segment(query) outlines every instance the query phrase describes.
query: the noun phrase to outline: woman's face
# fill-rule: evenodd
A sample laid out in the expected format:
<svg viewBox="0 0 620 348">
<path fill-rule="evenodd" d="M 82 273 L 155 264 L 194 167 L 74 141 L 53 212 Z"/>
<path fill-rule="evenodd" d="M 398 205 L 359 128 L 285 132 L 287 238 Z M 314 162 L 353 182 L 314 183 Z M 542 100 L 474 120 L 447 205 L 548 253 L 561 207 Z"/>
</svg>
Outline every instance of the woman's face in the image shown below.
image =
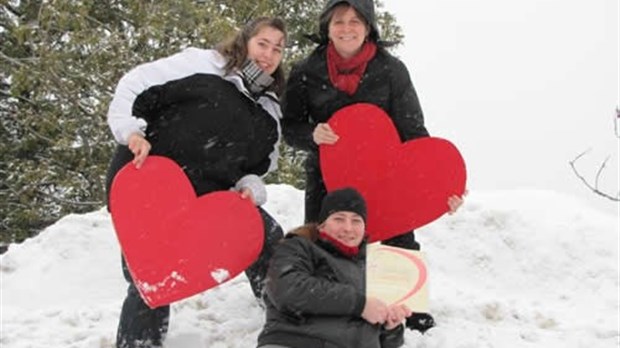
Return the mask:
<svg viewBox="0 0 620 348">
<path fill-rule="evenodd" d="M 369 32 L 368 28 L 364 19 L 357 13 L 353 7 L 346 5 L 335 7 L 328 26 L 328 37 L 333 43 L 336 50 L 341 57 L 346 58 L 350 58 L 359 52 Z"/>
<path fill-rule="evenodd" d="M 283 32 L 270 26 L 264 26 L 249 40 L 247 46 L 248 54 L 248 58 L 254 61 L 262 70 L 271 75 L 275 72 L 283 58 L 283 52 L 285 45 L 285 36 Z"/>
<path fill-rule="evenodd" d="M 356 213 L 345 211 L 340 211 L 330 214 L 328 217 L 319 227 L 323 232 L 347 246 L 354 247 L 359 246 L 365 234 L 365 223 L 362 217 Z"/>
</svg>

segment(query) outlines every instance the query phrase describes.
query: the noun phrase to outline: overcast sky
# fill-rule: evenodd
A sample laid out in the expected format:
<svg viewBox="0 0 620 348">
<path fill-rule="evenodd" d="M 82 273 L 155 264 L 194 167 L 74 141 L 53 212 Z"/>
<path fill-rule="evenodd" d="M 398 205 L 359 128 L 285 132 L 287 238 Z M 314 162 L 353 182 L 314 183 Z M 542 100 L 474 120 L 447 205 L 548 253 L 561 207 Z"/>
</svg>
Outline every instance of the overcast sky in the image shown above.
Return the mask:
<svg viewBox="0 0 620 348">
<path fill-rule="evenodd" d="M 600 164 L 608 155 L 612 157 L 603 175 L 600 188 L 612 194 L 618 191 L 618 141 L 614 133 L 613 119 L 618 101 L 618 2 L 614 0 L 531 0 L 509 1 L 481 0 L 470 1 L 454 0 L 412 1 L 404 0 L 385 0 L 386 9 L 395 14 L 405 33 L 405 43 L 397 52 L 408 66 L 425 112 L 427 128 L 433 135 L 448 138 L 460 148 L 468 165 L 469 185 L 471 189 L 505 189 L 538 188 L 555 190 L 579 196 L 598 208 L 611 213 L 618 213 L 618 205 L 589 191 L 572 172 L 568 162 L 584 150 L 592 150 L 576 164 L 587 178 L 592 181 Z"/>
</svg>

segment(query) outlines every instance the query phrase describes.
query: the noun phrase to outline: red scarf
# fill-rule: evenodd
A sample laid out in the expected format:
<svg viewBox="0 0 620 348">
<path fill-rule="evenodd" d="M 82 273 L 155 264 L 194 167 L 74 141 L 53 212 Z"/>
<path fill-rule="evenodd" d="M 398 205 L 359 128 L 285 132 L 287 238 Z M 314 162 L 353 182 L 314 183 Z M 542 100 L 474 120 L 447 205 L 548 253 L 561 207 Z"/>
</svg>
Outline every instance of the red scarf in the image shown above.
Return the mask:
<svg viewBox="0 0 620 348">
<path fill-rule="evenodd" d="M 362 47 L 359 53 L 349 59 L 342 58 L 337 52 L 332 41 L 330 41 L 327 50 L 327 63 L 329 76 L 332 83 L 336 88 L 352 96 L 356 91 L 360 81 L 369 61 L 375 56 L 377 47 L 373 42 L 366 42 Z"/>
<path fill-rule="evenodd" d="M 319 231 L 319 238 L 330 243 L 336 248 L 344 255 L 351 258 L 355 256 L 359 253 L 359 246 L 348 246 L 336 239 L 326 233 L 322 231 Z"/>
</svg>

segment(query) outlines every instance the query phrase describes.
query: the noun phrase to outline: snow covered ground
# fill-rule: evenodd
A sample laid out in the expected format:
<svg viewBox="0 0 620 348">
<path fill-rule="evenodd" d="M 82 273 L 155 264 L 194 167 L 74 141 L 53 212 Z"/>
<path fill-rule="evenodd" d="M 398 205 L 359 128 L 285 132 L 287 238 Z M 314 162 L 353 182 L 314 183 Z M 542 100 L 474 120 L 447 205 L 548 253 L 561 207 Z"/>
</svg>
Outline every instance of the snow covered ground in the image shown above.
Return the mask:
<svg viewBox="0 0 620 348">
<path fill-rule="evenodd" d="M 426 254 L 429 270 L 430 307 L 439 325 L 423 335 L 407 331 L 405 348 L 515 348 L 524 347 L 607 348 L 619 346 L 619 249 L 618 218 L 594 209 L 576 198 L 548 191 L 515 190 L 503 191 L 470 192 L 465 204 L 457 214 L 443 217 L 419 230 L 418 237 Z M 68 215 L 33 238 L 19 245 L 12 245 L 0 259 L 1 293 L 1 330 L 0 347 L 5 348 L 113 348 L 117 322 L 126 286 L 120 270 L 120 252 L 109 214 L 104 209 L 81 215 Z M 254 299 L 245 276 L 241 275 L 221 286 L 173 305 L 167 348 L 236 348 L 255 347 L 256 338 L 264 321 L 263 312 Z M 268 185 L 269 201 L 265 208 L 288 230 L 302 222 L 303 192 L 286 185 Z"/>
</svg>

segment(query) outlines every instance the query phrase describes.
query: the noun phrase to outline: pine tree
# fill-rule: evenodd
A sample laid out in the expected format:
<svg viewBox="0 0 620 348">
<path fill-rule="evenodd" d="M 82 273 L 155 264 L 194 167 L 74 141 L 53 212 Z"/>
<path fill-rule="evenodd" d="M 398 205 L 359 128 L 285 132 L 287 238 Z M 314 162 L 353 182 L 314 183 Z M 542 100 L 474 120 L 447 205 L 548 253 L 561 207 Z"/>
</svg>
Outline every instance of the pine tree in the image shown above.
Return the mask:
<svg viewBox="0 0 620 348">
<path fill-rule="evenodd" d="M 286 19 L 289 32 L 289 46 L 284 64 L 286 68 L 314 47 L 302 35 L 314 32 L 322 2 L 257 0 L 147 0 L 141 1 L 119 0 L 85 0 L 14 1 L 2 0 L 0 10 L 0 152 L 0 243 L 19 242 L 38 233 L 42 229 L 66 214 L 93 211 L 105 205 L 105 174 L 115 145 L 106 122 L 107 108 L 119 78 L 130 69 L 138 64 L 169 55 L 189 46 L 210 47 L 258 15 L 276 15 Z M 281 182 L 303 187 L 303 176 L 300 164 L 303 154 L 284 145 L 281 151 L 280 170 L 269 178 L 270 182 Z M 400 30 L 389 13 L 380 12 L 380 26 L 390 39 L 400 39 Z"/>
</svg>

